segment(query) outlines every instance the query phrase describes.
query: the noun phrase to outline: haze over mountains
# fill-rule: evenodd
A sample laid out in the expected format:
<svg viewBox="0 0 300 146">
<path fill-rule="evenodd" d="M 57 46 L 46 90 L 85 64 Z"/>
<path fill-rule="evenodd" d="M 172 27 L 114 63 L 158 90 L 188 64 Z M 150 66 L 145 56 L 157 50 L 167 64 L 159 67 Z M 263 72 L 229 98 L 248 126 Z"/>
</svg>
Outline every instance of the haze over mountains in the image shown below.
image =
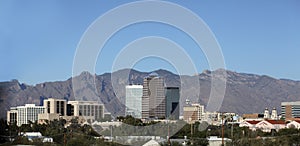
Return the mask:
<svg viewBox="0 0 300 146">
<path fill-rule="evenodd" d="M 266 107 L 271 108 L 276 107 L 280 112 L 280 103 L 284 101 L 295 101 L 300 100 L 300 81 L 296 81 L 283 79 L 276 79 L 268 76 L 251 74 L 239 73 L 221 69 L 214 71 L 204 71 L 200 74 L 192 76 L 182 75 L 180 76 L 165 70 L 156 70 L 155 72 L 160 76 L 164 78 L 166 86 L 180 86 L 184 85 L 185 91 L 181 92 L 180 107 L 184 106 L 187 98 L 193 102 L 199 102 L 202 104 L 206 105 L 209 99 L 211 88 L 211 78 L 214 74 L 218 81 L 219 80 L 227 79 L 224 99 L 220 111 L 235 112 L 240 114 L 245 113 L 261 113 Z M 125 69 L 111 73 L 107 73 L 100 75 L 93 75 L 87 72 L 83 72 L 78 76 L 74 77 L 72 83 L 72 78 L 65 81 L 48 82 L 37 84 L 33 86 L 20 83 L 16 80 L 5 82 L 0 82 L 0 118 L 6 118 L 6 111 L 12 106 L 23 105 L 27 103 L 33 103 L 39 105 L 41 97 L 46 98 L 52 97 L 57 98 L 65 98 L 69 100 L 90 100 L 97 101 L 104 104 L 107 112 L 111 112 L 113 116 L 124 115 L 125 107 L 125 85 L 132 84 L 143 84 L 143 79 L 151 72 L 141 72 L 131 69 Z M 225 76 L 224 71 L 227 75 Z"/>
</svg>

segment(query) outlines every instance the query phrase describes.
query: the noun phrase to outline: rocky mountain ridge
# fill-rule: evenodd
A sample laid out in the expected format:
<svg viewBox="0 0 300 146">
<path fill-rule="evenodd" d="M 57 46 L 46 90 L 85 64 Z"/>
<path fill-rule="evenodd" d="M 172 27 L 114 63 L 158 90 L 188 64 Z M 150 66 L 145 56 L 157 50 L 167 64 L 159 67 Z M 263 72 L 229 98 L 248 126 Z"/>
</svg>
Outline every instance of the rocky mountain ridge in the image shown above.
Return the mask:
<svg viewBox="0 0 300 146">
<path fill-rule="evenodd" d="M 226 89 L 222 105 L 219 111 L 223 111 L 241 113 L 261 113 L 266 107 L 271 108 L 276 107 L 280 112 L 280 103 L 284 101 L 295 101 L 300 100 L 300 82 L 291 80 L 281 79 L 277 79 L 263 75 L 248 74 L 235 72 L 221 69 L 222 70 L 210 71 L 206 70 L 199 74 L 193 76 L 183 75 L 177 75 L 165 70 L 155 70 L 157 74 L 165 79 L 165 86 L 175 86 L 185 88 L 181 93 L 180 107 L 183 108 L 186 99 L 206 105 L 208 103 L 211 90 L 211 85 L 212 77 L 214 77 L 218 80 L 226 80 Z M 5 82 L 0 82 L 0 108 L 2 109 L 0 112 L 0 118 L 6 118 L 6 111 L 12 106 L 23 105 L 27 103 L 32 103 L 39 105 L 41 98 L 48 98 L 52 97 L 57 98 L 64 98 L 70 100 L 92 100 L 104 104 L 107 112 L 111 112 L 113 116 L 124 115 L 125 107 L 125 85 L 132 84 L 143 84 L 143 78 L 149 74 L 149 72 L 141 72 L 131 69 L 124 69 L 111 73 L 107 73 L 100 75 L 94 75 L 87 72 L 84 72 L 79 75 L 64 81 L 48 82 L 32 85 L 27 85 L 16 80 Z"/>
</svg>

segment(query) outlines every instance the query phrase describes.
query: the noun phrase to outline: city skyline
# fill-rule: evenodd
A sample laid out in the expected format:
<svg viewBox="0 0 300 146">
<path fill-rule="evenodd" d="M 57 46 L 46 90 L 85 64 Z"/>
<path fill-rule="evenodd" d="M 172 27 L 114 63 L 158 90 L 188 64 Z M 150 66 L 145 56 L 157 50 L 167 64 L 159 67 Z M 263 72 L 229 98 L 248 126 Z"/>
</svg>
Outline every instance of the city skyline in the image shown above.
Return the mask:
<svg viewBox="0 0 300 146">
<path fill-rule="evenodd" d="M 77 44 L 90 24 L 99 17 L 115 7 L 134 1 L 112 2 L 94 1 L 89 3 L 62 1 L 58 2 L 48 1 L 42 3 L 35 1 L 20 2 L 10 1 L 0 1 L 0 40 L 1 60 L 0 67 L 4 70 L 0 74 L 0 81 L 8 81 L 12 79 L 17 79 L 21 82 L 29 84 L 34 84 L 49 81 L 65 80 L 72 76 L 72 66 Z M 188 9 L 200 17 L 208 26 L 214 34 L 221 47 L 225 61 L 226 69 L 239 72 L 267 75 L 277 78 L 283 78 L 296 80 L 300 80 L 300 70 L 296 64 L 299 60 L 300 33 L 298 28 L 300 21 L 298 18 L 300 10 L 298 1 L 291 0 L 287 1 L 270 1 L 232 2 L 234 1 L 220 2 L 213 1 L 205 2 L 191 1 L 187 2 L 175 1 L 168 1 L 179 5 Z M 159 36 L 167 38 L 181 45 L 190 56 L 196 66 L 198 73 L 210 68 L 203 52 L 187 34 L 173 27 L 158 23 L 147 22 L 143 23 L 131 25 L 119 31 L 107 42 L 98 58 L 95 68 L 95 73 L 100 74 L 107 72 L 111 72 L 111 66 L 119 51 L 126 45 L 137 38 L 149 36 Z M 175 68 L 171 64 L 165 60 L 150 57 L 140 61 L 135 64 L 134 69 L 142 71 L 152 71 L 158 69 L 165 69 L 177 73 Z M 188 72 L 189 76 L 196 73 Z"/>
</svg>

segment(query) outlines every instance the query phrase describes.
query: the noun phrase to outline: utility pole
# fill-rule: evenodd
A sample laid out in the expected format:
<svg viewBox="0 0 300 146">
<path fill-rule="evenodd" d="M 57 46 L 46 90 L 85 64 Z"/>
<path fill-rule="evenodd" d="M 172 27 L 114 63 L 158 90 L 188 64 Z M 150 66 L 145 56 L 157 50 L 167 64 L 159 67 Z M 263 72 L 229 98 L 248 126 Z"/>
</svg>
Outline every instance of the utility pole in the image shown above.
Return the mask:
<svg viewBox="0 0 300 146">
<path fill-rule="evenodd" d="M 110 127 L 110 139 L 112 143 L 112 124 Z"/>
<path fill-rule="evenodd" d="M 11 135 L 11 131 L 12 125 L 11 127 L 11 122 L 9 122 L 9 140 L 11 143 L 12 140 Z"/>
<path fill-rule="evenodd" d="M 222 123 L 222 146 L 224 146 L 224 121 L 223 112 L 221 116 L 222 116 L 221 125 Z"/>
<path fill-rule="evenodd" d="M 231 129 L 231 137 L 233 140 L 233 126 L 234 124 L 232 122 Z"/>
<path fill-rule="evenodd" d="M 64 146 L 66 146 L 66 134 L 64 132 Z"/>
<path fill-rule="evenodd" d="M 168 127 L 168 145 L 171 145 L 170 139 L 170 135 L 169 122 L 169 118 L 167 119 Z"/>
</svg>

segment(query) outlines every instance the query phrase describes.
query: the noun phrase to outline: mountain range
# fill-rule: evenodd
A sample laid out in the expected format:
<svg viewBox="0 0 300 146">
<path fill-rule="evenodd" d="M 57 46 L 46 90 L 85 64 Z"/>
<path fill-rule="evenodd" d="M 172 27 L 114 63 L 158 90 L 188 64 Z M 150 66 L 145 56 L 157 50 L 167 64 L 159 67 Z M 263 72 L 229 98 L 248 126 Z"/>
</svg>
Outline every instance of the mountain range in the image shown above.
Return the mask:
<svg viewBox="0 0 300 146">
<path fill-rule="evenodd" d="M 166 70 L 159 70 L 153 71 L 165 79 L 165 86 L 175 86 L 184 88 L 180 94 L 180 108 L 182 114 L 182 108 L 186 103 L 186 99 L 192 102 L 199 102 L 204 105 L 208 104 L 211 91 L 212 91 L 212 76 L 217 80 L 226 80 L 226 87 L 224 91 L 224 98 L 221 107 L 218 111 L 235 112 L 240 114 L 247 113 L 262 113 L 266 107 L 271 108 L 276 107 L 280 113 L 280 103 L 286 101 L 295 101 L 300 100 L 300 81 L 296 81 L 284 79 L 277 79 L 264 75 L 259 75 L 233 72 L 228 70 L 221 69 L 212 71 L 205 70 L 201 73 L 192 76 L 186 75 L 178 75 Z M 17 80 L 13 80 L 5 82 L 0 82 L 0 118 L 6 118 L 6 112 L 10 107 L 32 103 L 32 104 L 40 105 L 40 99 L 47 98 L 63 98 L 69 100 L 90 100 L 105 104 L 105 110 L 115 116 L 124 115 L 125 111 L 125 86 L 129 84 L 143 84 L 143 78 L 152 72 L 142 72 L 131 69 L 124 69 L 111 73 L 105 73 L 101 75 L 91 74 L 88 72 L 83 72 L 79 75 L 64 81 L 46 82 L 33 85 L 28 85 Z"/>
</svg>

